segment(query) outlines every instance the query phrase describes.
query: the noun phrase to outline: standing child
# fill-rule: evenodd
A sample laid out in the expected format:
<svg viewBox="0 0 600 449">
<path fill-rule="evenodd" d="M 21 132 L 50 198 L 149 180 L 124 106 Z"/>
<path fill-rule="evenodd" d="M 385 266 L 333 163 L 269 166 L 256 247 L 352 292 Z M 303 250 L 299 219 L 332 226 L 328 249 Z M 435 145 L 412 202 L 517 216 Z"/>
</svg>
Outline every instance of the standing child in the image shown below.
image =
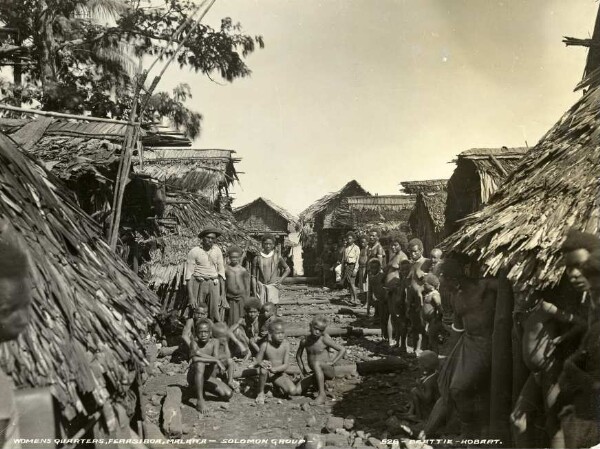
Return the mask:
<svg viewBox="0 0 600 449">
<path fill-rule="evenodd" d="M 252 287 L 254 295 L 260 300 L 261 304 L 269 302 L 275 303 L 279 303 L 279 290 L 280 286 L 284 280 L 290 273 L 290 269 L 283 258 L 275 250 L 275 238 L 269 234 L 262 237 L 262 252 L 254 259 L 252 269 Z M 280 271 L 282 272 L 280 277 Z"/>
<path fill-rule="evenodd" d="M 368 265 L 369 269 L 368 282 L 367 307 L 367 315 L 369 317 L 371 305 L 374 309 L 374 316 L 377 316 L 379 312 L 379 303 L 386 300 L 386 292 L 384 288 L 384 275 L 381 266 L 380 259 L 374 258 L 369 261 Z"/>
<path fill-rule="evenodd" d="M 275 304 L 271 303 L 267 303 L 262 305 L 260 312 L 259 319 L 259 336 L 257 341 L 258 347 L 268 338 L 269 332 L 268 330 L 271 323 L 275 320 L 275 316 L 277 308 Z"/>
<path fill-rule="evenodd" d="M 190 358 L 190 365 L 187 376 L 188 383 L 192 390 L 197 400 L 196 410 L 205 415 L 208 411 L 204 396 L 205 391 L 209 392 L 224 400 L 229 400 L 233 394 L 232 390 L 220 377 L 226 373 L 227 369 L 220 359 L 220 355 L 219 348 L 220 344 L 218 340 L 211 338 L 212 324 L 210 320 L 206 319 L 201 319 L 197 324 L 195 328 L 195 334 L 191 339 L 189 335 L 184 337 L 189 348 Z"/>
<path fill-rule="evenodd" d="M 368 279 L 367 274 L 368 268 L 367 266 L 369 258 L 368 255 L 368 239 L 366 235 L 362 235 L 359 240 L 360 254 L 358 261 L 358 275 L 357 280 L 359 291 L 359 297 L 361 304 L 365 304 L 368 290 Z"/>
<path fill-rule="evenodd" d="M 344 355 L 346 351 L 344 347 L 338 344 L 326 333 L 327 321 L 325 317 L 321 315 L 317 315 L 313 319 L 309 326 L 310 334 L 301 340 L 296 356 L 296 360 L 302 374 L 306 376 L 308 372 L 306 368 L 302 356 L 306 349 L 308 366 L 312 369 L 314 375 L 304 379 L 301 382 L 303 392 L 311 385 L 316 385 L 318 389 L 318 396 L 315 398 L 314 405 L 320 405 L 324 404 L 326 400 L 325 385 L 325 380 L 335 378 L 335 371 L 334 366 Z M 338 354 L 332 359 L 330 359 L 329 348 L 336 350 Z"/>
<path fill-rule="evenodd" d="M 424 275 L 423 284 L 423 296 L 422 319 L 425 324 L 423 338 L 422 349 L 430 349 L 438 354 L 439 339 L 443 332 L 442 317 L 441 297 L 438 290 L 439 286 L 439 280 L 437 276 L 431 273 Z"/>
<path fill-rule="evenodd" d="M 269 338 L 261 344 L 254 366 L 259 368 L 259 384 L 258 393 L 256 399 L 256 404 L 264 404 L 265 397 L 264 390 L 267 382 L 272 382 L 273 386 L 278 388 L 287 396 L 298 395 L 302 393 L 301 385 L 295 385 L 292 380 L 285 372 L 289 366 L 289 344 L 285 336 L 284 322 L 279 319 L 275 319 L 268 325 Z"/>
<path fill-rule="evenodd" d="M 237 323 L 244 315 L 244 302 L 249 299 L 250 293 L 250 274 L 240 263 L 243 251 L 238 246 L 233 246 L 228 249 L 229 262 L 225 270 L 226 280 L 226 297 L 229 304 L 229 311 L 227 319 L 228 326 L 232 326 Z"/>
</svg>

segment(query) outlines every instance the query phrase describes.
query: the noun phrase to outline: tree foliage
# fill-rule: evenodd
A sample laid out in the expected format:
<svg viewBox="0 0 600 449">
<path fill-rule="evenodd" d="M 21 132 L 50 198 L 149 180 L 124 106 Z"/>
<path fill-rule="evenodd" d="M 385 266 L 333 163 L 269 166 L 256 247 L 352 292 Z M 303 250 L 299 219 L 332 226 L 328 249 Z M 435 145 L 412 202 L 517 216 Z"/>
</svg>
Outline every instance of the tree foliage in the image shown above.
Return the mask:
<svg viewBox="0 0 600 449">
<path fill-rule="evenodd" d="M 179 43 L 185 40 L 184 46 L 175 59 L 181 68 L 189 69 L 212 78 L 217 76 L 229 82 L 247 76 L 251 73 L 245 61 L 246 56 L 264 45 L 262 37 L 245 35 L 240 25 L 225 17 L 217 29 L 201 23 L 188 36 L 185 32 L 175 33 L 193 12 L 197 3 L 186 0 L 165 0 L 157 7 L 157 0 L 6 0 L 0 3 L 0 19 L 6 30 L 1 36 L 0 63 L 4 66 L 15 66 L 14 79 L 0 81 L 0 92 L 6 101 L 35 105 L 48 110 L 78 113 L 89 111 L 95 116 L 119 118 L 126 118 L 132 104 L 139 61 L 160 57 L 163 63 L 171 57 Z M 185 103 L 191 96 L 189 86 L 180 85 L 171 92 L 158 92 L 150 98 L 144 120 L 152 121 L 168 118 L 173 124 L 186 130 L 190 137 L 195 137 L 200 131 L 201 115 L 186 108 Z"/>
</svg>

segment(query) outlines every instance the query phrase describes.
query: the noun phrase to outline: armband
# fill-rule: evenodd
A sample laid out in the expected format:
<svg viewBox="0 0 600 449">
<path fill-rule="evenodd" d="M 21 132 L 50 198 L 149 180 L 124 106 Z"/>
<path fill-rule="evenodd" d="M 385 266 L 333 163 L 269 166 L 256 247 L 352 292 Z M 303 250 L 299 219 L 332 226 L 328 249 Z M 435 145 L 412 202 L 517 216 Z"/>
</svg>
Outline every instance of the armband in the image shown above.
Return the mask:
<svg viewBox="0 0 600 449">
<path fill-rule="evenodd" d="M 455 332 L 459 332 L 460 333 L 465 331 L 465 329 L 459 329 L 455 327 L 454 322 L 451 326 L 451 327 Z"/>
</svg>

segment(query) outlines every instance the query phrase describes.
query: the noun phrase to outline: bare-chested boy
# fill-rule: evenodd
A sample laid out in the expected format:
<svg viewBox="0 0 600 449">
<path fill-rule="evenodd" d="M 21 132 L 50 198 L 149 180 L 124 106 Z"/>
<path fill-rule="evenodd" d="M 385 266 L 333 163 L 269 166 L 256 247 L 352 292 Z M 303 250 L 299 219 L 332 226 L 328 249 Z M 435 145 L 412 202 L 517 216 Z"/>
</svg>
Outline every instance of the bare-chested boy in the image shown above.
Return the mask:
<svg viewBox="0 0 600 449">
<path fill-rule="evenodd" d="M 240 265 L 243 252 L 238 246 L 233 246 L 228 249 L 228 254 L 229 262 L 225 269 L 226 281 L 226 296 L 229 306 L 227 320 L 228 325 L 232 326 L 237 323 L 244 315 L 244 302 L 250 297 L 250 275 L 246 269 Z"/>
<path fill-rule="evenodd" d="M 439 278 L 431 273 L 424 275 L 423 284 L 423 305 L 421 311 L 425 332 L 423 335 L 422 349 L 429 349 L 438 354 L 439 339 L 443 332 L 442 317 L 442 308 L 441 297 L 439 291 Z"/>
<path fill-rule="evenodd" d="M 279 319 L 275 319 L 268 325 L 269 338 L 261 344 L 259 352 L 254 366 L 259 368 L 259 382 L 258 393 L 256 399 L 256 404 L 264 404 L 265 397 L 264 392 L 265 386 L 267 382 L 272 382 L 273 386 L 277 387 L 287 396 L 300 395 L 302 391 L 301 385 L 295 385 L 292 380 L 285 372 L 289 366 L 289 344 L 285 336 L 284 322 Z"/>
<path fill-rule="evenodd" d="M 227 369 L 221 360 L 222 356 L 220 352 L 220 343 L 218 339 L 211 338 L 212 324 L 210 320 L 206 319 L 202 319 L 195 326 L 195 334 L 190 340 L 189 336 L 184 336 L 189 347 L 190 357 L 190 366 L 187 376 L 188 384 L 191 388 L 197 400 L 196 410 L 205 415 L 208 411 L 204 397 L 205 391 L 216 395 L 219 399 L 229 400 L 233 394 L 232 389 L 218 377 L 223 375 Z"/>
<path fill-rule="evenodd" d="M 335 371 L 334 366 L 344 355 L 346 351 L 344 347 L 338 344 L 326 333 L 327 321 L 325 317 L 317 314 L 313 319 L 309 326 L 310 334 L 301 340 L 296 356 L 296 360 L 303 375 L 308 375 L 302 356 L 306 349 L 308 366 L 312 369 L 313 375 L 301 381 L 302 390 L 304 391 L 310 385 L 316 384 L 318 390 L 318 394 L 314 401 L 314 405 L 323 405 L 326 401 L 325 380 L 335 378 Z M 330 359 L 329 348 L 336 349 L 337 353 L 333 359 Z"/>
<path fill-rule="evenodd" d="M 259 317 L 261 305 L 259 300 L 253 298 L 245 302 L 245 316 L 230 328 L 236 336 L 251 352 L 254 355 L 258 354 L 259 349 L 259 345 L 257 342 L 259 339 L 260 328 Z"/>
</svg>

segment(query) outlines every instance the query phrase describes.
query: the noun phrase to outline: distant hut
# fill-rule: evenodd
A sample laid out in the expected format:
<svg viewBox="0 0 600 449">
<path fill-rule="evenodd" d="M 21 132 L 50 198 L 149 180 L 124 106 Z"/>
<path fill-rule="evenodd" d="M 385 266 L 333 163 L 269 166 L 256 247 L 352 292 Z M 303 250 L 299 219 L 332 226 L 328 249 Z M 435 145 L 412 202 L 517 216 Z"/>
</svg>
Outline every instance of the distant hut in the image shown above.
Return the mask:
<svg viewBox="0 0 600 449">
<path fill-rule="evenodd" d="M 426 193 L 418 193 L 415 205 L 410 214 L 409 223 L 414 235 L 418 237 L 423 243 L 425 254 L 429 254 L 445 237 L 445 231 L 444 227 L 445 219 L 444 213 L 446 207 L 447 193 L 445 189 L 434 192 Z"/>
<path fill-rule="evenodd" d="M 406 233 L 410 233 L 409 217 L 415 203 L 415 195 L 376 195 L 374 196 L 359 196 L 347 198 L 345 201 L 350 209 L 352 219 L 353 229 L 361 231 L 367 231 L 373 229 L 389 231 L 401 231 Z"/>
<path fill-rule="evenodd" d="M 405 194 L 414 195 L 421 193 L 433 193 L 441 191 L 446 191 L 448 180 L 446 179 L 437 179 L 433 180 L 427 180 L 405 181 L 400 182 L 401 187 L 401 191 Z"/>
<path fill-rule="evenodd" d="M 277 241 L 281 248 L 285 245 L 286 237 L 291 233 L 295 232 L 299 220 L 286 210 L 266 198 L 260 197 L 252 202 L 234 209 L 233 213 L 240 226 L 246 230 L 252 236 L 259 239 L 263 234 L 268 233 L 276 237 Z"/>
<path fill-rule="evenodd" d="M 11 139 L 0 133 L 0 217 L 7 218 L 23 239 L 31 262 L 30 272 L 34 287 L 31 321 L 25 332 L 16 340 L 0 347 L 0 364 L 4 372 L 11 376 L 18 388 L 49 387 L 59 405 L 61 438 L 107 436 L 100 430 L 105 427 L 112 434 L 115 424 L 128 427 L 132 412 L 139 406 L 134 386 L 136 374 L 143 371 L 147 363 L 142 341 L 158 309 L 158 299 L 109 247 L 102 239 L 99 226 L 76 205 L 72 194 L 36 160 L 19 150 Z"/>
<path fill-rule="evenodd" d="M 299 217 L 302 227 L 300 238 L 303 249 L 304 265 L 304 270 L 306 274 L 314 273 L 317 255 L 322 249 L 324 244 L 328 239 L 337 240 L 346 232 L 354 228 L 354 222 L 349 208 L 344 199 L 355 196 L 371 196 L 356 180 L 352 180 L 338 191 L 324 196 L 318 200 L 302 212 Z"/>
<path fill-rule="evenodd" d="M 478 148 L 465 151 L 459 154 L 456 160 L 456 167 L 448 182 L 447 188 L 448 194 L 445 215 L 445 228 L 448 235 L 456 231 L 461 226 L 457 222 L 472 213 L 480 209 L 482 205 L 486 204 L 491 196 L 502 184 L 528 150 L 526 147 L 511 148 L 504 147 L 500 148 Z"/>
<path fill-rule="evenodd" d="M 259 249 L 258 241 L 254 239 L 242 228 L 238 224 L 230 212 L 216 212 L 208 200 L 192 193 L 186 192 L 167 192 L 166 205 L 161 216 L 154 219 L 158 233 L 154 234 L 147 242 L 146 247 L 150 247 L 148 260 L 141 268 L 142 274 L 148 285 L 157 293 L 161 300 L 163 311 L 180 310 L 186 305 L 186 294 L 184 276 L 186 257 L 191 248 L 199 244 L 198 232 L 207 227 L 216 227 L 224 233 L 217 241 L 224 252 L 228 246 L 234 244 L 239 246 L 246 251 L 256 254 Z"/>
</svg>

